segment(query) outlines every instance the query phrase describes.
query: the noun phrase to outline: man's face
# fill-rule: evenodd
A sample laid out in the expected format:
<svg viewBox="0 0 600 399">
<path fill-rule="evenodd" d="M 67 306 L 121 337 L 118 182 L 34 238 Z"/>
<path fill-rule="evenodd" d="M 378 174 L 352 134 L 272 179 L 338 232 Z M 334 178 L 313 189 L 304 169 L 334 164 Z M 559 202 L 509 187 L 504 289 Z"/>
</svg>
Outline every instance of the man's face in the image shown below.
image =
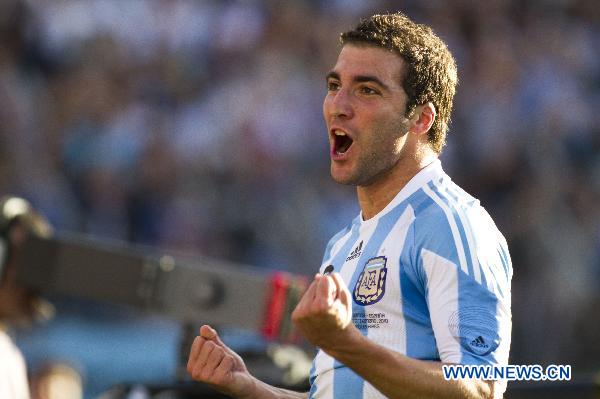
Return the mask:
<svg viewBox="0 0 600 399">
<path fill-rule="evenodd" d="M 324 100 L 323 111 L 329 134 L 331 165 L 331 173 L 334 180 L 340 183 L 361 186 L 367 186 L 375 182 L 392 169 L 402 157 L 410 121 L 405 117 L 407 97 L 401 85 L 401 76 L 403 69 L 403 61 L 398 55 L 374 46 L 346 44 L 340 52 L 336 65 L 327 77 L 328 92 Z"/>
</svg>

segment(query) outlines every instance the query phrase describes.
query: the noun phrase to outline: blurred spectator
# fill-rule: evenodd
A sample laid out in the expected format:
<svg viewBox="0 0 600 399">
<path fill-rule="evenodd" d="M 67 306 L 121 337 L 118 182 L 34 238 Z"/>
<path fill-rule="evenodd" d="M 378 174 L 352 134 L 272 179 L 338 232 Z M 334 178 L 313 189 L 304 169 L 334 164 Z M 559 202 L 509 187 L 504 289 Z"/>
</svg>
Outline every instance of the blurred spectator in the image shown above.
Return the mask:
<svg viewBox="0 0 600 399">
<path fill-rule="evenodd" d="M 34 293 L 19 284 L 17 277 L 19 264 L 18 259 L 22 256 L 24 243 L 28 235 L 48 236 L 51 230 L 46 221 L 32 210 L 28 203 L 20 198 L 10 197 L 1 197 L 0 202 L 0 357 L 0 397 L 15 399 L 81 399 L 83 394 L 81 377 L 73 367 L 53 361 L 48 363 L 45 369 L 28 377 L 24 360 L 21 353 L 14 344 L 12 337 L 15 327 L 31 325 L 33 321 L 47 320 L 53 313 L 53 307 Z M 30 384 L 32 388 L 30 397 Z"/>
</svg>

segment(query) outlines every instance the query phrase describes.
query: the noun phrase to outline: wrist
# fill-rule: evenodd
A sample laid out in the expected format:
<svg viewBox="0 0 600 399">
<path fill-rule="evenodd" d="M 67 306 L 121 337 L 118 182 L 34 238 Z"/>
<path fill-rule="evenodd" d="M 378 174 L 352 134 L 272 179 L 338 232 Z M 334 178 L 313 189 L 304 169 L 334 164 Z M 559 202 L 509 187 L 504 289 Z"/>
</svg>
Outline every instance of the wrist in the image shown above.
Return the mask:
<svg viewBox="0 0 600 399">
<path fill-rule="evenodd" d="M 279 399 L 284 397 L 287 398 L 291 396 L 282 394 L 287 393 L 291 393 L 291 391 L 287 391 L 268 384 L 252 376 L 251 378 L 251 382 L 248 387 L 242 395 L 234 396 L 238 399 L 269 399 L 267 398 Z"/>
<path fill-rule="evenodd" d="M 249 375 L 249 379 L 247 384 L 238 393 L 232 396 L 238 399 L 252 399 L 261 397 L 258 387 L 260 381 L 253 376 Z"/>
<path fill-rule="evenodd" d="M 319 347 L 323 351 L 334 358 L 338 359 L 349 353 L 356 349 L 361 347 L 361 343 L 365 338 L 357 328 L 353 324 L 349 324 L 345 329 L 340 331 L 333 339 Z"/>
</svg>

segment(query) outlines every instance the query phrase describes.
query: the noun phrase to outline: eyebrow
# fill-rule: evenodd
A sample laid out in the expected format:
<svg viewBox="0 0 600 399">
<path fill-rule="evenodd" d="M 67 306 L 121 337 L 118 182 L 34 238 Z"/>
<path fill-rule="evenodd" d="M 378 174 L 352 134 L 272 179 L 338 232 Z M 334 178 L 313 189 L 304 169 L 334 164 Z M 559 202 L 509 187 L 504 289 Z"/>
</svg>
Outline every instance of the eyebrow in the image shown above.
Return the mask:
<svg viewBox="0 0 600 399">
<path fill-rule="evenodd" d="M 375 76 L 369 75 L 357 75 L 353 77 L 353 82 L 358 83 L 372 82 L 378 85 L 384 89 L 388 91 L 390 90 L 388 86 Z M 340 77 L 338 73 L 334 71 L 330 71 L 326 76 L 326 80 L 333 79 L 340 80 Z"/>
</svg>

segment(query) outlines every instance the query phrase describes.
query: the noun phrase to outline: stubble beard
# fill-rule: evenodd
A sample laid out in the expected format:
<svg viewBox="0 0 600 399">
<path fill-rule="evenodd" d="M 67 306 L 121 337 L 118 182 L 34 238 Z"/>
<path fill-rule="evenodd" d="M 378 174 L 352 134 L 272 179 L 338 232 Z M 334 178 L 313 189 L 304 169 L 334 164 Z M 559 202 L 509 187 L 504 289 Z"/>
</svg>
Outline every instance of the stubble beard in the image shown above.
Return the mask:
<svg viewBox="0 0 600 399">
<path fill-rule="evenodd" d="M 333 174 L 333 163 L 332 166 L 332 175 L 335 181 L 340 184 L 354 186 L 367 187 L 379 181 L 391 172 L 397 164 L 402 158 L 402 150 L 403 146 L 398 141 L 408 133 L 406 123 L 401 121 L 388 128 L 374 129 L 380 132 L 373 135 L 374 139 L 370 145 L 371 151 L 361 154 L 358 158 L 353 172 L 347 178 L 336 178 Z M 392 138 L 387 137 L 388 135 Z"/>
</svg>

